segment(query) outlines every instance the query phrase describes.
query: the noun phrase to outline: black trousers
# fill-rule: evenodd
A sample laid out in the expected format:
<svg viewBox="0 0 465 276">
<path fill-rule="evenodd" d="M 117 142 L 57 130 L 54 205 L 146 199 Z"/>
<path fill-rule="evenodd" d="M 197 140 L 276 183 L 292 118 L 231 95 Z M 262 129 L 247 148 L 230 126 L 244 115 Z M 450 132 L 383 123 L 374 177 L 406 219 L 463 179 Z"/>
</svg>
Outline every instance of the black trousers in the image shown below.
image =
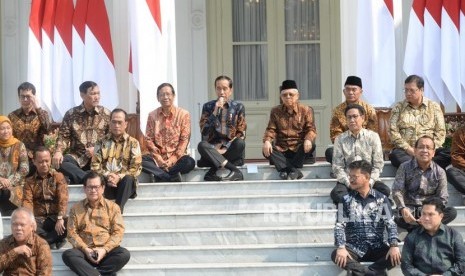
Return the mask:
<svg viewBox="0 0 465 276">
<path fill-rule="evenodd" d="M 338 182 L 337 181 L 336 185 L 331 192 L 330 195 L 331 198 L 335 204 L 342 203 L 342 201 L 343 197 L 349 193 L 350 189 L 350 188 L 345 185 L 345 184 Z M 373 185 L 373 189 L 375 189 L 380 192 L 389 197 L 390 193 L 390 189 L 387 185 L 380 181 L 376 181 Z"/>
<path fill-rule="evenodd" d="M 444 210 L 443 214 L 444 214 L 442 221 L 443 224 L 447 224 L 454 220 L 457 216 L 457 210 L 453 207 L 446 207 Z M 409 232 L 414 229 L 418 225 L 413 225 L 406 222 L 405 221 L 402 216 L 400 212 L 396 215 L 396 216 L 394 220 L 398 226 L 409 231 Z M 412 213 L 415 218 L 415 219 L 419 219 L 421 215 L 422 206 L 407 206 L 411 211 L 412 209 Z"/>
<path fill-rule="evenodd" d="M 158 167 L 155 163 L 153 159 L 150 155 L 144 155 L 142 158 L 142 171 L 154 175 L 156 179 L 162 182 L 169 182 L 172 176 L 178 174 L 176 173 L 187 174 L 195 168 L 195 161 L 191 156 L 186 155 L 180 158 L 173 167 L 166 171 Z"/>
<path fill-rule="evenodd" d="M 104 197 L 108 199 L 115 199 L 115 203 L 120 206 L 121 213 L 123 213 L 124 207 L 129 198 L 132 197 L 136 194 L 136 184 L 134 176 L 126 175 L 118 182 L 117 187 L 111 187 L 106 185 L 104 193 Z"/>
<path fill-rule="evenodd" d="M 16 205 L 12 203 L 9 199 L 11 194 L 11 191 L 8 189 L 0 189 L 0 211 L 2 216 L 10 216 L 12 213 L 17 207 Z"/>
<path fill-rule="evenodd" d="M 393 268 L 389 258 L 386 261 L 386 256 L 390 248 L 389 246 L 385 245 L 383 247 L 376 249 L 372 250 L 368 250 L 364 256 L 360 257 L 348 248 L 346 248 L 352 258 L 353 259 L 347 258 L 346 265 L 343 269 L 351 271 L 353 276 L 361 276 L 370 275 L 377 276 L 386 275 L 384 270 Z M 337 249 L 331 253 L 331 258 L 335 263 L 336 252 L 337 254 Z M 370 266 L 366 267 L 359 262 L 373 262 Z"/>
<path fill-rule="evenodd" d="M 95 265 L 87 261 L 84 253 L 80 250 L 75 248 L 66 250 L 62 255 L 63 262 L 75 273 L 80 276 L 116 275 L 116 272 L 122 269 L 128 262 L 130 258 L 130 252 L 126 249 L 122 247 L 117 247 L 112 250 L 102 259 L 98 265 Z"/>
<path fill-rule="evenodd" d="M 465 171 L 462 170 L 458 168 L 452 167 L 450 167 L 446 172 L 448 182 L 452 184 L 460 193 L 465 194 Z"/>
<path fill-rule="evenodd" d="M 63 234 L 64 235 L 60 235 L 56 232 L 55 227 L 56 221 L 50 217 L 45 218 L 45 220 L 37 219 L 36 217 L 37 227 L 36 233 L 44 239 L 50 244 L 52 244 L 61 241 L 66 238 L 67 234 L 67 230 L 65 227 L 65 230 Z M 66 228 L 67 225 L 67 218 L 64 218 L 64 224 Z"/>
<path fill-rule="evenodd" d="M 273 150 L 270 156 L 266 157 L 270 162 L 270 163 L 275 165 L 277 171 L 288 171 L 293 168 L 303 168 L 304 160 L 313 157 L 316 147 L 315 143 L 312 143 L 312 149 L 307 153 L 304 152 L 303 144 L 298 147 L 296 152 L 289 150 L 283 152 L 279 151 L 273 144 Z"/>
<path fill-rule="evenodd" d="M 83 180 L 85 176 L 90 169 L 90 162 L 82 168 L 78 165 L 77 161 L 70 155 L 67 154 L 63 157 L 63 161 L 59 169 L 59 171 L 63 173 L 65 176 L 69 178 L 70 182 L 70 184 L 83 184 Z"/>
<path fill-rule="evenodd" d="M 412 159 L 413 157 L 408 154 L 405 150 L 397 148 L 394 148 L 389 155 L 389 159 L 390 159 L 392 165 L 397 168 L 403 163 Z M 435 156 L 433 157 L 433 161 L 438 164 L 438 165 L 444 169 L 449 165 L 451 164 L 451 161 L 450 150 L 442 148 L 437 148 L 435 152 Z"/>
<path fill-rule="evenodd" d="M 224 154 L 220 154 L 212 145 L 205 141 L 200 142 L 198 145 L 198 151 L 201 157 L 197 165 L 200 167 L 211 167 L 218 168 L 227 160 L 236 166 L 241 166 L 244 164 L 245 148 L 245 143 L 244 139 L 236 138 L 231 144 Z"/>
</svg>

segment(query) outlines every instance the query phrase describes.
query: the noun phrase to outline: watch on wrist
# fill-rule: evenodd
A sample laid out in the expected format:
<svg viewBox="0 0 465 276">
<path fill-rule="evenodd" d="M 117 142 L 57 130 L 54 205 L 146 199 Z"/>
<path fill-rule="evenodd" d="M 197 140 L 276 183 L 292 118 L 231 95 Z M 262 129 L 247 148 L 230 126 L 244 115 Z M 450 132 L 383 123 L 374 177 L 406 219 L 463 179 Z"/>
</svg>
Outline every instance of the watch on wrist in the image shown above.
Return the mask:
<svg viewBox="0 0 465 276">
<path fill-rule="evenodd" d="M 390 242 L 390 247 L 398 247 L 398 242 L 396 241 L 391 243 Z"/>
</svg>

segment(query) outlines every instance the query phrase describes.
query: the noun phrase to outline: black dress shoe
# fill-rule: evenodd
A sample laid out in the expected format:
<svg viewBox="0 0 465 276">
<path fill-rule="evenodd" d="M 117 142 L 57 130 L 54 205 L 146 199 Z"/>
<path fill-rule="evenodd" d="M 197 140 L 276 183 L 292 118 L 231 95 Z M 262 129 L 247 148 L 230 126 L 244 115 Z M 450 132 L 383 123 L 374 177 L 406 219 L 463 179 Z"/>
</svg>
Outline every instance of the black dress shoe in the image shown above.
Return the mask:
<svg viewBox="0 0 465 276">
<path fill-rule="evenodd" d="M 182 176 L 180 172 L 177 173 L 173 175 L 171 175 L 170 180 L 170 182 L 181 182 L 183 181 Z"/>
<path fill-rule="evenodd" d="M 282 180 L 286 180 L 288 179 L 288 175 L 287 172 L 283 171 L 281 172 L 279 172 L 279 176 Z"/>
<path fill-rule="evenodd" d="M 216 170 L 212 168 L 210 168 L 205 175 L 204 178 L 205 181 L 221 181 L 222 179 L 221 177 L 216 174 Z"/>
<path fill-rule="evenodd" d="M 243 180 L 243 174 L 239 171 L 231 171 L 226 177 L 222 177 L 222 180 L 225 181 L 239 181 Z"/>
<path fill-rule="evenodd" d="M 301 171 L 296 169 L 292 171 L 288 174 L 289 179 L 293 180 L 298 179 L 304 178 L 303 177 L 303 175 Z"/>
</svg>

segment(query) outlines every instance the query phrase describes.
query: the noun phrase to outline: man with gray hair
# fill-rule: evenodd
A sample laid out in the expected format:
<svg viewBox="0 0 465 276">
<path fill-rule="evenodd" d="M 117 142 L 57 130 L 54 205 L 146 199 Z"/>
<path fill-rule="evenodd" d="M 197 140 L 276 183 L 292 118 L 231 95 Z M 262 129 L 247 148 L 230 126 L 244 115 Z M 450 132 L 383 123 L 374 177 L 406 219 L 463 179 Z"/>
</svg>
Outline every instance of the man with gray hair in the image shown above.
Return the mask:
<svg viewBox="0 0 465 276">
<path fill-rule="evenodd" d="M 0 271 L 5 275 L 52 275 L 52 258 L 50 248 L 47 242 L 35 233 L 36 225 L 34 217 L 31 211 L 23 207 L 21 207 L 12 212 L 11 223 L 11 228 L 12 234 L 6 237 L 0 241 Z"/>
</svg>

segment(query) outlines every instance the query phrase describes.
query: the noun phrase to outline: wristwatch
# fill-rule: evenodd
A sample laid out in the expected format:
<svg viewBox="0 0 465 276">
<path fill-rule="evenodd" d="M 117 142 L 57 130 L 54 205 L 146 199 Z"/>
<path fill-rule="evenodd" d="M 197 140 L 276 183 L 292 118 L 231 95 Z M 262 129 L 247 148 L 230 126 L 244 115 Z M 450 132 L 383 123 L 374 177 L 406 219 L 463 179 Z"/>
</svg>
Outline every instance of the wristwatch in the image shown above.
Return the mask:
<svg viewBox="0 0 465 276">
<path fill-rule="evenodd" d="M 396 241 L 391 243 L 390 242 L 390 247 L 398 247 L 398 242 Z"/>
</svg>

